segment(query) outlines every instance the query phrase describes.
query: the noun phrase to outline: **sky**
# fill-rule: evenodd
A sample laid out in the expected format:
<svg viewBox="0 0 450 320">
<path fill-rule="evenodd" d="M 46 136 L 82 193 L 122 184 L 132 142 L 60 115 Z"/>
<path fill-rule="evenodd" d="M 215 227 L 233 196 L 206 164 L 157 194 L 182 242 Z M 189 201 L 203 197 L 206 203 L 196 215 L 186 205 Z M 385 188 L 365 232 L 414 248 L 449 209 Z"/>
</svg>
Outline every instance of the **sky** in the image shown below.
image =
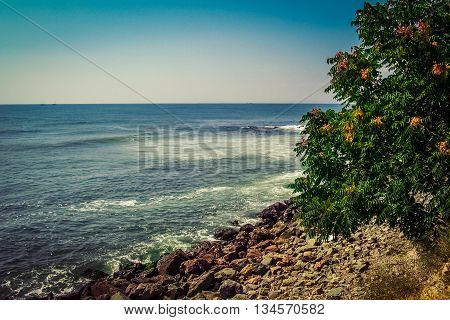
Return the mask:
<svg viewBox="0 0 450 320">
<path fill-rule="evenodd" d="M 333 97 L 321 91 L 311 94 L 329 83 L 327 59 L 340 50 L 348 50 L 359 41 L 356 32 L 350 24 L 356 10 L 362 7 L 363 1 L 355 0 L 292 1 L 288 0 L 104 0 L 0 0 L 0 104 L 70 103 L 146 103 L 150 101 L 158 103 L 262 103 L 333 102 Z M 25 16 L 62 41 L 64 45 L 22 17 Z M 19 15 L 7 7 L 5 3 L 17 10 Z M 65 46 L 66 45 L 79 52 L 83 57 Z"/>
</svg>

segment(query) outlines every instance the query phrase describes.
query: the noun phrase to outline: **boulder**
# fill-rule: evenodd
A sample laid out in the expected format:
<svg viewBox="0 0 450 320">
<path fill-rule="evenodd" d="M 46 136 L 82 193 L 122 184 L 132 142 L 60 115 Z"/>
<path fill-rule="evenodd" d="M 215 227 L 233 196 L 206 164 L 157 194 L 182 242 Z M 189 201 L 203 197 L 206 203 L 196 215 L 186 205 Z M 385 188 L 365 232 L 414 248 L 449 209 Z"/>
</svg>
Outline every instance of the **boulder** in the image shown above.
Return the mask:
<svg viewBox="0 0 450 320">
<path fill-rule="evenodd" d="M 274 264 L 275 261 L 272 256 L 268 255 L 265 255 L 262 260 L 261 263 L 261 264 L 265 266 L 269 266 L 273 264 Z"/>
<path fill-rule="evenodd" d="M 181 272 L 187 275 L 193 274 L 197 274 L 197 275 L 202 273 L 210 268 L 210 264 L 207 260 L 203 259 L 192 259 L 182 262 L 182 263 L 180 267 Z"/>
<path fill-rule="evenodd" d="M 152 283 L 143 283 L 139 284 L 130 284 L 126 290 L 126 294 L 132 299 L 144 300 L 148 300 L 161 298 L 163 294 L 163 288 L 161 285 Z"/>
<path fill-rule="evenodd" d="M 121 292 L 117 292 L 113 294 L 110 298 L 110 300 L 129 300 L 129 299 L 126 295 Z"/>
<path fill-rule="evenodd" d="M 329 290 L 327 294 L 327 299 L 334 300 L 338 300 L 342 297 L 341 296 L 343 289 L 342 287 L 337 287 Z"/>
<path fill-rule="evenodd" d="M 158 275 L 148 279 L 148 282 L 158 284 L 162 286 L 163 286 L 176 282 L 176 279 L 173 277 L 169 275 L 165 274 L 166 275 Z"/>
<path fill-rule="evenodd" d="M 262 259 L 262 252 L 257 249 L 249 248 L 247 251 L 247 256 L 245 256 L 249 259 L 257 261 L 261 261 Z"/>
<path fill-rule="evenodd" d="M 166 295 L 169 298 L 173 300 L 179 298 L 185 294 L 186 292 L 186 291 L 183 285 L 179 283 L 174 283 L 176 284 L 170 284 L 167 286 Z"/>
<path fill-rule="evenodd" d="M 257 263 L 253 264 L 249 264 L 243 268 L 240 272 L 240 274 L 245 276 L 256 275 L 262 275 L 266 273 L 268 269 L 267 267 L 261 264 Z"/>
<path fill-rule="evenodd" d="M 235 278 L 238 274 L 238 272 L 232 268 L 225 268 L 219 271 L 214 274 L 214 277 L 219 280 L 230 279 L 231 279 Z"/>
<path fill-rule="evenodd" d="M 248 233 L 252 232 L 255 228 L 252 224 L 246 224 L 242 226 L 241 225 L 240 231 L 243 232 Z"/>
<path fill-rule="evenodd" d="M 181 250 L 177 250 L 165 256 L 164 256 L 158 261 L 157 266 L 158 272 L 163 275 L 167 274 L 170 275 L 175 275 L 179 273 L 180 271 L 180 266 L 184 261 L 188 260 L 188 258 L 186 254 Z"/>
<path fill-rule="evenodd" d="M 191 297 L 195 296 L 198 293 L 209 289 L 213 286 L 214 282 L 214 275 L 213 271 L 210 271 L 190 281 L 189 286 L 188 296 Z"/>
<path fill-rule="evenodd" d="M 230 241 L 235 239 L 237 234 L 238 234 L 238 230 L 237 230 L 233 228 L 224 228 L 215 232 L 214 237 L 219 240 Z"/>
<path fill-rule="evenodd" d="M 221 298 L 224 299 L 228 299 L 233 297 L 237 294 L 241 294 L 243 292 L 243 288 L 241 284 L 235 281 L 231 280 L 225 280 L 221 285 L 219 289 L 219 293 Z"/>
<path fill-rule="evenodd" d="M 111 286 L 109 282 L 105 279 L 102 279 L 97 281 L 90 286 L 91 295 L 96 299 L 102 300 L 106 298 L 102 297 L 103 296 L 107 295 L 109 296 L 114 292 L 118 290 Z"/>
<path fill-rule="evenodd" d="M 358 263 L 356 266 L 356 270 L 360 273 L 367 271 L 369 267 L 369 262 L 365 261 L 364 262 Z"/>
<path fill-rule="evenodd" d="M 301 247 L 296 250 L 299 253 L 301 253 L 309 251 L 313 251 L 317 249 L 317 246 L 309 244 L 308 244 L 306 245 L 305 245 Z"/>
</svg>

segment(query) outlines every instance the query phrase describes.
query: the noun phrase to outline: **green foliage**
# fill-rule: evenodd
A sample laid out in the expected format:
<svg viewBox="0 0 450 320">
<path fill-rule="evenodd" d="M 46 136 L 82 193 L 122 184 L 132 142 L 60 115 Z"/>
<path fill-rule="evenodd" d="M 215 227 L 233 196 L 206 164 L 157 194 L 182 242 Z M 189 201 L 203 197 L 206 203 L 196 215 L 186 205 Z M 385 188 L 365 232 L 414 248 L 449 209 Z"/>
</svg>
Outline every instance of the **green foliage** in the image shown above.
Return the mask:
<svg viewBox="0 0 450 320">
<path fill-rule="evenodd" d="M 354 21 L 360 40 L 360 45 L 353 47 L 351 52 L 338 52 L 335 57 L 329 59 L 331 83 L 327 89 L 344 105 L 342 112 L 313 110 L 301 119 L 306 125 L 306 134 L 296 146 L 296 151 L 306 169 L 306 175 L 298 179 L 291 185 L 297 195 L 293 202 L 299 209 L 300 218 L 312 234 L 325 238 L 331 235 L 349 235 L 359 226 L 375 218 L 377 223 L 387 222 L 394 227 L 398 226 L 408 237 L 420 237 L 432 235 L 438 228 L 447 227 L 449 220 L 449 161 L 450 155 L 449 134 L 449 96 L 448 75 L 449 71 L 450 5 L 447 0 L 393 0 L 373 5 L 366 3 L 362 10 L 358 10 Z"/>
</svg>

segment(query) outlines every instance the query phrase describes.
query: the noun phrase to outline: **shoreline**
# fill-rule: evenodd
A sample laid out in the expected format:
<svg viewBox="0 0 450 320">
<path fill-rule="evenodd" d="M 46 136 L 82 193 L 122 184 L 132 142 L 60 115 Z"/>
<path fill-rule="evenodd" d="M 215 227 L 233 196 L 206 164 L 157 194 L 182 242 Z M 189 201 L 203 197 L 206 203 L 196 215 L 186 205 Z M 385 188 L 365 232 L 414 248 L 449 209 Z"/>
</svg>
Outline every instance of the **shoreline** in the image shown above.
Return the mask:
<svg viewBox="0 0 450 320">
<path fill-rule="evenodd" d="M 200 300 L 233 299 L 361 299 L 381 298 L 373 295 L 373 291 L 379 290 L 383 283 L 378 281 L 375 276 L 394 274 L 401 278 L 409 261 L 409 257 L 416 259 L 418 252 L 411 242 L 403 237 L 399 232 L 388 227 L 371 224 L 357 231 L 348 239 L 339 238 L 331 242 L 320 242 L 307 236 L 299 221 L 294 218 L 295 213 L 289 205 L 289 201 L 282 201 L 267 207 L 258 214 L 259 221 L 254 225 L 248 224 L 220 229 L 214 234 L 217 240 L 201 242 L 186 251 L 179 249 L 162 256 L 153 266 L 146 266 L 138 263 L 109 275 L 91 270 L 92 281 L 70 294 L 56 296 L 49 294 L 45 299 L 119 300 L 134 299 L 191 299 Z M 425 281 L 425 277 L 417 278 L 413 281 Z"/>
</svg>

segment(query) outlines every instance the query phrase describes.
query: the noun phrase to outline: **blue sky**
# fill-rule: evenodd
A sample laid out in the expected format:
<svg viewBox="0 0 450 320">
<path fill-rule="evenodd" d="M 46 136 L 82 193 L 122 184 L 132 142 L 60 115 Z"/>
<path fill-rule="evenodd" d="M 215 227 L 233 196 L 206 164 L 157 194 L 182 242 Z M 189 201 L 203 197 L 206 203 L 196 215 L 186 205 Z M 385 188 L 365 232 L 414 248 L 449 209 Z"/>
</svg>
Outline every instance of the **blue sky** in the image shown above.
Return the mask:
<svg viewBox="0 0 450 320">
<path fill-rule="evenodd" d="M 355 31 L 350 24 L 356 10 L 362 6 L 363 1 L 350 0 L 336 1 L 230 0 L 226 1 L 124 0 L 74 0 L 34 1 L 24 0 L 0 0 L 0 103 L 146 103 L 143 99 L 69 50 L 2 4 L 4 1 L 34 21 L 153 101 L 161 103 L 174 102 L 297 102 L 328 82 L 326 58 L 335 54 L 336 50 L 347 50 L 358 41 Z M 307 99 L 307 102 L 332 102 L 332 97 L 320 92 Z"/>
</svg>

